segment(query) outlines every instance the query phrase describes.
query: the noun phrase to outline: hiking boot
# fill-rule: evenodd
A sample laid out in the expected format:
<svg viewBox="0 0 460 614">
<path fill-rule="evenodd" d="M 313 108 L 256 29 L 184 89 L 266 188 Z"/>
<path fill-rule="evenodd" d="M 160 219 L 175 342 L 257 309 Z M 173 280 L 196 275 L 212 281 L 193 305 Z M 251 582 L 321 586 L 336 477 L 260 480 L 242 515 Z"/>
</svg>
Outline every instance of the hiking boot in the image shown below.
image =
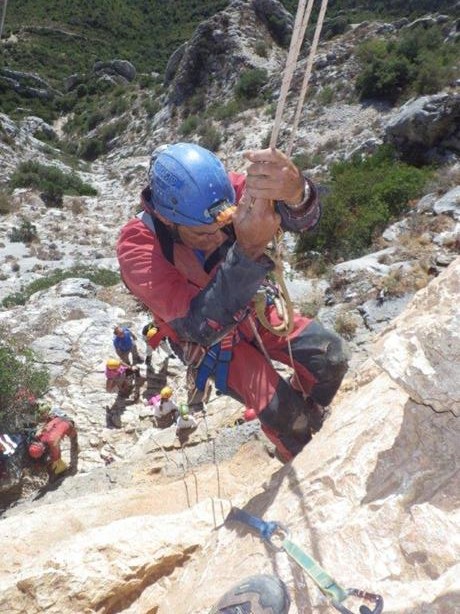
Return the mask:
<svg viewBox="0 0 460 614">
<path fill-rule="evenodd" d="M 328 413 L 322 406 L 317 403 L 309 396 L 305 401 L 305 406 L 301 413 L 296 417 L 292 424 L 291 429 L 293 435 L 305 444 L 310 442 L 312 436 L 320 430 Z"/>
<path fill-rule="evenodd" d="M 307 399 L 308 407 L 309 427 L 312 435 L 318 432 L 322 427 L 324 422 L 329 415 L 329 410 L 320 405 L 314 401 L 310 398 Z"/>
<path fill-rule="evenodd" d="M 258 575 L 249 577 L 233 587 L 227 592 L 211 610 L 210 614 L 287 614 L 290 607 L 290 599 L 285 585 L 279 578 L 269 575 Z"/>
</svg>

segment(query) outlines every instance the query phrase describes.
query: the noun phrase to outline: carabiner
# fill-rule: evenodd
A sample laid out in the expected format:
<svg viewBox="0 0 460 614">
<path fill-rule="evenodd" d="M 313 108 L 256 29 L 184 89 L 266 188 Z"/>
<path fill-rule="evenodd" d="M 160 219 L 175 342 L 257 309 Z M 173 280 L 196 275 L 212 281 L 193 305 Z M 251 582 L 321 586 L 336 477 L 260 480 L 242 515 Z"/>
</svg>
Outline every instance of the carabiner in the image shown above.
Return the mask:
<svg viewBox="0 0 460 614">
<path fill-rule="evenodd" d="M 383 598 L 379 595 L 358 589 L 349 588 L 351 589 L 347 589 L 347 594 L 375 604 L 373 611 L 365 605 L 361 605 L 359 609 L 359 614 L 382 614 L 384 605 Z M 332 604 L 335 609 L 342 614 L 353 614 L 353 612 L 340 603 L 332 601 Z"/>
<path fill-rule="evenodd" d="M 285 540 L 289 537 L 289 532 L 287 528 L 283 525 L 277 522 L 277 527 L 270 536 L 265 539 L 269 544 L 272 549 L 276 551 L 280 551 L 284 549 L 284 544 Z"/>
</svg>

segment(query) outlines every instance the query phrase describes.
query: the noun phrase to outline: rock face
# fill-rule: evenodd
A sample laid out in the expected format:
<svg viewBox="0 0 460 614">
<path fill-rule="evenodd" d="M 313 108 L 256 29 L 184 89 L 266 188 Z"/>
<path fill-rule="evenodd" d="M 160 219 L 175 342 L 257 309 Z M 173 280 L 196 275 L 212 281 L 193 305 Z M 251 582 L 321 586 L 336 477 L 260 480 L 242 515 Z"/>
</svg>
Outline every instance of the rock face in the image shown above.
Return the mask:
<svg viewBox="0 0 460 614">
<path fill-rule="evenodd" d="M 290 540 L 315 558 L 341 585 L 366 589 L 384 596 L 386 611 L 401 614 L 454 614 L 460 610 L 458 519 L 459 515 L 459 374 L 460 361 L 458 291 L 460 276 L 460 257 L 439 276 L 416 295 L 408 307 L 378 339 L 372 356 L 355 378 L 346 381 L 324 428 L 292 463 L 281 468 L 272 460 L 267 463 L 258 441 L 247 444 L 231 462 L 194 471 L 182 480 L 155 487 L 155 478 L 149 474 L 149 462 L 138 466 L 129 485 L 96 495 L 90 493 L 70 501 L 44 504 L 23 512 L 13 512 L 0 523 L 1 542 L 8 545 L 2 559 L 0 610 L 13 613 L 112 612 L 174 614 L 204 614 L 228 587 L 247 575 L 260 572 L 276 573 L 288 583 L 293 603 L 290 612 L 304 614 L 320 608 L 320 593 L 286 552 L 272 550 L 244 525 L 224 521 L 232 504 L 267 520 L 278 520 L 290 529 Z"/>
<path fill-rule="evenodd" d="M 292 27 L 292 18 L 277 0 L 261 1 L 235 0 L 228 8 L 199 25 L 190 41 L 183 45 L 172 55 L 165 72 L 165 84 L 169 86 L 169 102 L 179 105 L 202 88 L 206 88 L 206 95 L 210 98 L 216 97 L 216 93 L 231 93 L 241 70 L 255 68 L 282 69 L 284 56 L 279 44 L 283 44 L 290 34 Z M 264 45 L 266 57 L 257 54 L 257 43 Z"/>
<path fill-rule="evenodd" d="M 34 98 L 49 100 L 59 93 L 55 90 L 42 78 L 35 74 L 12 70 L 7 68 L 0 68 L 0 82 L 4 88 L 8 88 L 18 93 Z"/>
<path fill-rule="evenodd" d="M 443 93 L 432 96 L 426 96 L 410 101 L 403 106 L 398 115 L 389 122 L 385 129 L 387 142 L 393 143 L 407 160 L 416 163 L 433 161 L 446 154 L 446 150 L 458 154 L 460 153 L 460 95 L 456 94 Z"/>
</svg>

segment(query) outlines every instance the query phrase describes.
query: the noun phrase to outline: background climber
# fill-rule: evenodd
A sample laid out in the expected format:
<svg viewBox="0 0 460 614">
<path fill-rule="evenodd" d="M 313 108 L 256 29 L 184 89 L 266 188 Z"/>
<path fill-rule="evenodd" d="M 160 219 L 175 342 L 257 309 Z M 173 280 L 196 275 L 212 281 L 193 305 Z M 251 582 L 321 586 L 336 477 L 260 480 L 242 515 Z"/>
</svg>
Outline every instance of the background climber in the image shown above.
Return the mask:
<svg viewBox="0 0 460 614">
<path fill-rule="evenodd" d="M 129 365 L 135 365 L 143 362 L 143 359 L 139 355 L 136 343 L 136 335 L 127 327 L 116 326 L 113 331 L 114 335 L 113 340 L 113 345 L 115 350 L 121 361 Z"/>
<path fill-rule="evenodd" d="M 190 414 L 188 406 L 185 404 L 181 404 L 178 411 L 178 415 L 176 423 L 176 433 L 178 433 L 185 430 L 185 431 L 195 429 L 197 426 L 197 422 L 193 415 Z"/>
<path fill-rule="evenodd" d="M 166 337 L 157 325 L 153 322 L 150 322 L 144 326 L 142 330 L 142 336 L 146 345 L 146 353 L 145 364 L 149 367 L 151 364 L 153 351 L 160 347 L 165 354 L 165 360 L 174 356 L 169 345 Z"/>
<path fill-rule="evenodd" d="M 161 428 L 164 428 L 171 425 L 175 420 L 178 413 L 178 407 L 172 400 L 173 391 L 171 387 L 166 386 L 161 389 L 160 394 L 152 396 L 145 404 L 153 407 L 153 416 L 157 426 Z"/>
<path fill-rule="evenodd" d="M 75 471 L 77 466 L 78 446 L 77 431 L 73 420 L 68 417 L 63 415 L 55 416 L 51 415 L 46 423 L 36 434 L 33 440 L 29 445 L 28 451 L 31 458 L 39 460 L 45 464 L 51 479 L 69 469 L 69 465 L 61 458 L 61 440 L 66 436 L 70 438 L 70 467 Z"/>
<path fill-rule="evenodd" d="M 133 389 L 134 391 L 133 401 L 136 402 L 139 400 L 141 387 L 145 380 L 141 375 L 139 366 L 131 366 L 122 362 L 121 360 L 113 358 L 109 358 L 106 363 L 105 371 L 106 381 L 106 392 L 112 392 L 117 391 L 122 397 L 129 397 Z"/>
</svg>

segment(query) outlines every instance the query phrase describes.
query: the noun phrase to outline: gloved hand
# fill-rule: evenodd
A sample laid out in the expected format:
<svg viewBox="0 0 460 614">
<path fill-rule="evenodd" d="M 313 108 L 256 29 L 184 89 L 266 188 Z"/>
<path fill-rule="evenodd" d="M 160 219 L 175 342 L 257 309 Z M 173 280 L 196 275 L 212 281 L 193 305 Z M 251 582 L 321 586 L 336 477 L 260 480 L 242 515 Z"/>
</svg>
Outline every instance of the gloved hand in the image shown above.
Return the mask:
<svg viewBox="0 0 460 614">
<path fill-rule="evenodd" d="M 68 469 L 68 466 L 66 462 L 61 459 L 58 459 L 51 464 L 51 468 L 54 474 L 58 475 L 62 473 Z"/>
</svg>

